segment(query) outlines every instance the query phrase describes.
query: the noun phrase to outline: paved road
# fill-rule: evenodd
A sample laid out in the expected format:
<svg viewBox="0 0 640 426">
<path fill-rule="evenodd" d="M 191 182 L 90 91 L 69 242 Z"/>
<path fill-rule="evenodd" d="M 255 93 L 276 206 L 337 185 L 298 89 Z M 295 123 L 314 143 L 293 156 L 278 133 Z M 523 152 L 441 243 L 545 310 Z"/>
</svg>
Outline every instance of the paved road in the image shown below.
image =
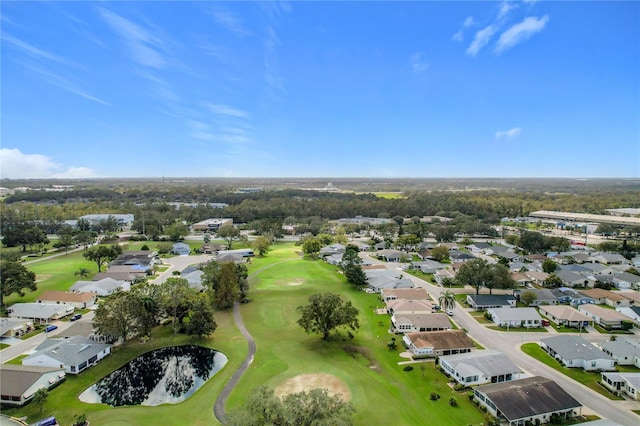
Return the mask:
<svg viewBox="0 0 640 426">
<path fill-rule="evenodd" d="M 504 332 L 489 329 L 477 322 L 465 308 L 456 303 L 453 319 L 460 328 L 466 329 L 470 336 L 486 348 L 503 352 L 527 373 L 551 378 L 575 398 L 584 405 L 583 412 L 591 411 L 600 416 L 624 425 L 638 425 L 638 415 L 628 410 L 635 409 L 640 409 L 640 402 L 634 401 L 616 401 L 610 400 L 594 391 L 527 355 L 519 349 L 523 343 L 534 342 L 538 343 L 541 338 L 549 337 L 551 333 L 524 332 L 526 333 Z M 408 274 L 404 276 L 410 278 L 417 286 L 425 288 L 435 301 L 445 289 Z M 602 341 L 610 339 L 608 335 L 595 332 L 593 333 L 582 333 L 582 337 L 590 341 Z M 403 265 L 398 263 L 384 263 L 388 269 L 397 270 Z M 373 258 L 367 258 L 367 262 L 382 263 Z M 454 289 L 455 292 L 463 292 L 463 289 Z"/>
<path fill-rule="evenodd" d="M 162 284 L 168 278 L 172 277 L 174 271 L 180 271 L 191 265 L 205 263 L 211 260 L 214 257 L 210 255 L 200 255 L 196 256 L 179 256 L 168 258 L 163 258 L 163 264 L 168 264 L 169 268 L 152 281 L 150 282 L 157 284 Z"/>
</svg>

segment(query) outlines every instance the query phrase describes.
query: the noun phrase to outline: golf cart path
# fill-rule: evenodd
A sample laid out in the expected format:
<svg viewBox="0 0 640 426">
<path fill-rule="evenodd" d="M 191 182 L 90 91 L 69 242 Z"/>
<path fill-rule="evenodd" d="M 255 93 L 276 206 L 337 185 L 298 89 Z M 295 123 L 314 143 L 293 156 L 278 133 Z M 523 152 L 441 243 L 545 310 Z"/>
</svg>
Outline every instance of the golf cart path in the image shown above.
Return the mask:
<svg viewBox="0 0 640 426">
<path fill-rule="evenodd" d="M 248 352 L 242 364 L 227 383 L 216 399 L 213 409 L 214 415 L 220 423 L 225 424 L 226 422 L 225 404 L 230 394 L 233 390 L 254 359 L 256 348 L 255 340 L 248 331 L 242 319 L 240 311 L 240 303 L 236 301 L 233 307 L 233 313 L 234 321 L 240 331 L 248 343 Z M 283 263 L 292 261 L 298 259 L 288 259 L 265 266 L 254 271 L 247 279 L 251 279 L 264 270 Z"/>
</svg>

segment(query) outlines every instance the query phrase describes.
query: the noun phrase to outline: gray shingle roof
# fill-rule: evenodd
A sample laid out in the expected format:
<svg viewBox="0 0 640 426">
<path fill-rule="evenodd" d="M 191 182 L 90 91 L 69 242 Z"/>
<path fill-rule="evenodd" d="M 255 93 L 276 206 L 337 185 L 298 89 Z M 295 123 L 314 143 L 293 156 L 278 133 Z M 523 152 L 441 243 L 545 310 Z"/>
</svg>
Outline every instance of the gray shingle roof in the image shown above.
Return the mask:
<svg viewBox="0 0 640 426">
<path fill-rule="evenodd" d="M 564 359 L 568 360 L 575 359 L 583 359 L 588 360 L 605 359 L 612 360 L 614 359 L 595 346 L 581 337 L 569 335 L 563 335 L 540 339 L 541 341 Z"/>
<path fill-rule="evenodd" d="M 57 360 L 65 365 L 72 366 L 78 365 L 99 353 L 111 345 L 98 343 L 90 339 L 80 336 L 75 336 L 68 339 L 48 339 L 36 348 L 36 351 L 31 355 L 25 358 L 25 361 L 37 356 L 44 355 Z"/>
<path fill-rule="evenodd" d="M 469 376 L 473 374 L 482 374 L 488 377 L 506 374 L 514 374 L 522 372 L 519 367 L 514 364 L 507 356 L 497 351 L 491 350 L 481 350 L 461 354 L 449 355 L 440 357 L 441 362 L 445 361 L 455 369 L 463 376 Z"/>
</svg>

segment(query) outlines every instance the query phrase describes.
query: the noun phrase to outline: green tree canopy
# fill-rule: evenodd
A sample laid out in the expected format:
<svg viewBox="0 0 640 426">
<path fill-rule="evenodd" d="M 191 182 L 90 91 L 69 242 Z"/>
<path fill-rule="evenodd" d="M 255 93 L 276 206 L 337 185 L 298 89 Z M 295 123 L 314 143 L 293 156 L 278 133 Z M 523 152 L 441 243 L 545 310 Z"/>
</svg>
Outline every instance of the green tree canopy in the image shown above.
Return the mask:
<svg viewBox="0 0 640 426">
<path fill-rule="evenodd" d="M 327 389 L 314 389 L 308 392 L 295 393 L 287 395 L 282 398 L 275 396 L 274 392 L 264 387 L 255 388 L 242 407 L 229 413 L 226 423 L 231 426 L 319 426 L 323 425 L 342 426 L 348 426 L 353 424 L 351 418 L 355 411 L 351 403 L 345 402 L 338 396 L 329 396 Z"/>
<path fill-rule="evenodd" d="M 104 264 L 109 262 L 114 259 L 121 254 L 123 250 L 122 247 L 116 244 L 114 244 L 109 246 L 105 245 L 100 245 L 88 248 L 84 251 L 83 256 L 86 260 L 92 261 L 96 263 L 98 267 L 98 272 L 100 272 L 101 268 Z"/>
<path fill-rule="evenodd" d="M 25 290 L 35 291 L 37 288 L 35 281 L 35 273 L 26 269 L 25 266 L 18 262 L 4 259 L 0 261 L 0 280 L 1 284 L 0 299 L 0 307 L 4 307 L 4 297 L 16 293 L 22 298 L 25 294 Z"/>
<path fill-rule="evenodd" d="M 438 299 L 438 301 L 442 309 L 446 310 L 449 309 L 453 309 L 455 306 L 455 294 L 450 290 L 445 290 L 447 291 L 441 293 Z"/>
<path fill-rule="evenodd" d="M 480 288 L 484 287 L 488 288 L 491 294 L 493 288 L 510 289 L 515 288 L 515 282 L 511 277 L 509 269 L 504 265 L 499 263 L 490 265 L 483 259 L 474 259 L 464 263 L 460 268 L 455 280 L 461 285 L 468 285 L 476 288 L 476 294 L 479 294 Z"/>
<path fill-rule="evenodd" d="M 264 256 L 269 250 L 270 245 L 270 241 L 267 237 L 263 236 L 259 236 L 253 241 L 252 242 L 252 248 L 257 252 L 259 256 Z"/>
<path fill-rule="evenodd" d="M 214 318 L 214 313 L 210 303 L 207 299 L 205 295 L 198 295 L 195 299 L 192 305 L 188 323 L 186 329 L 187 334 L 202 337 L 212 334 L 217 329 L 217 324 Z"/>
<path fill-rule="evenodd" d="M 327 293 L 323 294 L 314 294 L 309 297 L 309 303 L 298 307 L 297 311 L 301 313 L 301 317 L 297 323 L 308 333 L 317 333 L 322 334 L 324 340 L 329 340 L 330 332 L 339 327 L 344 326 L 356 331 L 359 327 L 358 318 L 359 310 L 352 305 L 350 301 L 345 302 L 340 296 L 332 293 Z"/>
<path fill-rule="evenodd" d="M 235 227 L 236 226 L 231 225 L 227 225 L 219 228 L 217 233 L 218 237 L 226 241 L 227 245 L 227 249 L 231 250 L 233 242 L 240 239 L 240 230 Z"/>
<path fill-rule="evenodd" d="M 544 272 L 549 274 L 555 272 L 558 266 L 557 263 L 550 259 L 545 259 L 542 264 L 543 273 Z"/>
</svg>

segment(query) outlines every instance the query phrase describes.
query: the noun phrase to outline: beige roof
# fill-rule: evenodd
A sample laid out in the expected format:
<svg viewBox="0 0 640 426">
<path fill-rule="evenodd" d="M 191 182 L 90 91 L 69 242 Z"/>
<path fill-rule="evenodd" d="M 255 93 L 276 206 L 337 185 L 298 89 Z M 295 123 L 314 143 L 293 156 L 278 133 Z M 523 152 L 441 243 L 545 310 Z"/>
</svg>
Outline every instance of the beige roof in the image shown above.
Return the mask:
<svg viewBox="0 0 640 426">
<path fill-rule="evenodd" d="M 394 295 L 397 299 L 414 300 L 428 300 L 429 296 L 425 288 L 418 288 L 404 289 L 382 289 L 381 292 L 383 299 Z"/>
<path fill-rule="evenodd" d="M 524 273 L 532 279 L 542 281 L 546 280 L 548 278 L 549 274 L 544 272 L 532 271 L 528 271 Z"/>
<path fill-rule="evenodd" d="M 622 296 L 639 304 L 640 304 L 640 292 L 636 291 L 624 291 L 624 292 L 617 293 Z"/>
<path fill-rule="evenodd" d="M 613 301 L 621 300 L 625 300 L 626 298 L 618 293 L 603 289 L 599 288 L 593 288 L 595 289 L 584 290 L 580 291 L 580 293 L 591 298 L 596 299 L 606 298 Z"/>
<path fill-rule="evenodd" d="M 572 307 L 568 306 L 558 305 L 543 305 L 539 307 L 540 311 L 543 315 L 547 315 L 547 313 L 559 319 L 565 320 L 573 322 L 578 321 L 590 321 L 592 320 Z"/>
<path fill-rule="evenodd" d="M 631 318 L 616 311 L 612 309 L 603 308 L 603 307 L 591 304 L 584 304 L 586 305 L 581 305 L 579 309 L 582 311 L 591 313 L 606 321 L 618 320 L 625 321 L 630 321 Z"/>
<path fill-rule="evenodd" d="M 409 323 L 419 329 L 451 329 L 452 326 L 447 314 L 441 313 L 429 313 L 427 314 L 401 314 L 395 315 L 396 324 L 404 324 Z"/>
<path fill-rule="evenodd" d="M 97 293 L 78 293 L 74 292 L 54 291 L 44 291 L 37 300 L 46 301 L 80 302 L 81 303 L 88 302 L 96 298 Z"/>
<path fill-rule="evenodd" d="M 395 312 L 416 313 L 426 312 L 430 312 L 433 308 L 432 303 L 426 300 L 415 300 L 398 299 L 394 300 L 387 301 L 387 307 Z"/>
<path fill-rule="evenodd" d="M 3 395 L 16 396 L 20 396 L 39 380 L 42 375 L 50 372 L 59 371 L 61 375 L 64 375 L 64 368 L 58 368 L 42 367 L 4 364 L 0 365 L 0 390 Z"/>
<path fill-rule="evenodd" d="M 407 333 L 406 335 L 417 348 L 434 348 L 434 350 L 441 350 L 465 348 L 474 348 L 474 342 L 469 338 L 464 330 L 447 330 L 445 331 L 422 332 L 412 333 Z"/>
</svg>

